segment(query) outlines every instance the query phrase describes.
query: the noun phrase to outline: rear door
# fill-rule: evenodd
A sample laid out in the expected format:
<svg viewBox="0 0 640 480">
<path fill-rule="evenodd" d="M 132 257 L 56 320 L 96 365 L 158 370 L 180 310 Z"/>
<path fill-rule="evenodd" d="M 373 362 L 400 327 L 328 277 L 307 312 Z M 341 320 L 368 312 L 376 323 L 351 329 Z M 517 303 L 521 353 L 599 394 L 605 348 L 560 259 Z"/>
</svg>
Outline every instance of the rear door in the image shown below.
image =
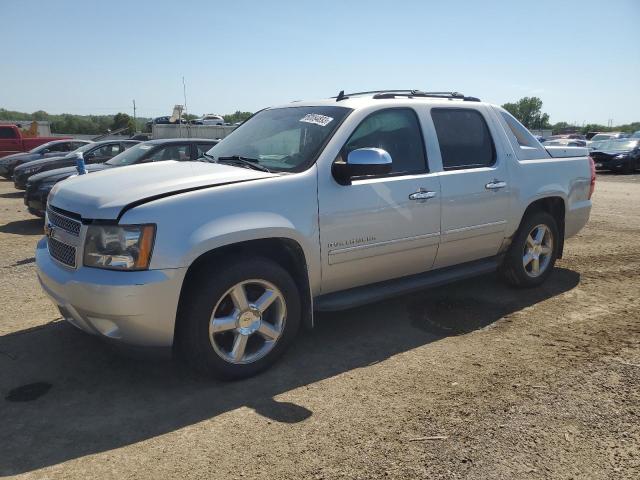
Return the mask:
<svg viewBox="0 0 640 480">
<path fill-rule="evenodd" d="M 483 108 L 435 107 L 430 110 L 439 146 L 443 170 L 440 174 L 442 201 L 441 239 L 434 268 L 444 267 L 496 255 L 501 247 L 504 238 L 509 208 L 510 187 L 506 153 L 501 142 L 494 141 L 498 133 L 496 126 Z"/>
</svg>

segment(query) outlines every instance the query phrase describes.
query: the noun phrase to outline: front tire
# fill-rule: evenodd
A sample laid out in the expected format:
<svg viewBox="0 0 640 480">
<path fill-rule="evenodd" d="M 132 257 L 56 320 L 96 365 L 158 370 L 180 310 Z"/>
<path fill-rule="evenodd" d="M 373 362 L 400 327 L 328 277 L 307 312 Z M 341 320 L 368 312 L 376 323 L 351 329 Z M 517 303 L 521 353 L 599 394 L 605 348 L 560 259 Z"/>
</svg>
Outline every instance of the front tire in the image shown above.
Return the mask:
<svg viewBox="0 0 640 480">
<path fill-rule="evenodd" d="M 560 241 L 557 224 L 553 216 L 543 211 L 539 211 L 528 214 L 523 221 L 506 255 L 500 270 L 503 277 L 509 284 L 524 288 L 537 286 L 543 283 L 550 274 L 554 267 L 557 258 Z"/>
<path fill-rule="evenodd" d="M 230 259 L 222 265 L 213 264 L 210 269 L 201 268 L 186 287 L 178 318 L 178 341 L 179 350 L 193 368 L 207 375 L 224 379 L 236 379 L 250 377 L 271 366 L 293 341 L 300 324 L 301 310 L 299 293 L 291 275 L 278 264 L 266 258 Z"/>
</svg>

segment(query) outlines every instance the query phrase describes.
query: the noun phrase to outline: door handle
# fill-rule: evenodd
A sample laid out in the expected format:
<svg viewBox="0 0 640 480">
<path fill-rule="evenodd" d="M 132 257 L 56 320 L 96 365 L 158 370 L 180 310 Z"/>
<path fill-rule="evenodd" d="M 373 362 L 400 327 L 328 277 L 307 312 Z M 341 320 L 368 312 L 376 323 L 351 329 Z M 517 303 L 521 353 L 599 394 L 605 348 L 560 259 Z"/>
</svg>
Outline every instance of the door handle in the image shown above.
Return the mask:
<svg viewBox="0 0 640 480">
<path fill-rule="evenodd" d="M 495 179 L 493 181 L 486 184 L 485 188 L 489 190 L 495 190 L 499 189 L 504 188 L 507 186 L 507 182 Z"/>
<path fill-rule="evenodd" d="M 432 198 L 436 196 L 436 192 L 432 191 L 428 191 L 423 189 L 419 189 L 418 191 L 413 193 L 409 195 L 409 199 L 412 200 L 427 200 Z"/>
</svg>

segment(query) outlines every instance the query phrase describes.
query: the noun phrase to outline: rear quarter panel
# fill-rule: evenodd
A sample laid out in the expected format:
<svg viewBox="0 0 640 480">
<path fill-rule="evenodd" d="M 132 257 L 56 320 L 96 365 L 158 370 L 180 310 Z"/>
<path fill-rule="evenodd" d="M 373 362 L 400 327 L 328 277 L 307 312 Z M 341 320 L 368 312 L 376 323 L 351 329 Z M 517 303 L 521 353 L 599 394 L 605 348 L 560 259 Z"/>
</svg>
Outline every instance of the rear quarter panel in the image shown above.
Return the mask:
<svg viewBox="0 0 640 480">
<path fill-rule="evenodd" d="M 510 164 L 512 183 L 512 194 L 515 201 L 510 212 L 511 217 L 508 223 L 510 228 L 509 235 L 515 234 L 526 208 L 537 200 L 548 197 L 561 197 L 565 204 L 565 232 L 566 238 L 575 235 L 587 222 L 591 207 L 589 196 L 591 176 L 590 165 L 588 157 L 569 157 L 567 158 L 550 158 L 534 160 L 515 160 Z"/>
</svg>

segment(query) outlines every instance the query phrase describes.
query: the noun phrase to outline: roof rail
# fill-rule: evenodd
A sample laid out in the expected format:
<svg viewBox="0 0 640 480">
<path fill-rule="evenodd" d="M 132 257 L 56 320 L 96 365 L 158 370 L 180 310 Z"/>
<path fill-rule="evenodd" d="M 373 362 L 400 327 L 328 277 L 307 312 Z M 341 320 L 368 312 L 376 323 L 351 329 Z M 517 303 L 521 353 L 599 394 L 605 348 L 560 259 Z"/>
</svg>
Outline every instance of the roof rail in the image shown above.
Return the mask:
<svg viewBox="0 0 640 480">
<path fill-rule="evenodd" d="M 481 100 L 476 97 L 466 96 L 459 92 L 425 92 L 420 90 L 414 89 L 409 90 L 405 89 L 394 89 L 392 90 L 380 90 L 357 92 L 345 94 L 343 89 L 335 98 L 337 102 L 346 99 L 352 96 L 372 94 L 374 99 L 387 99 L 399 97 L 406 97 L 410 98 L 417 97 L 442 98 L 453 99 L 459 99 L 465 101 L 471 101 L 478 102 Z"/>
</svg>

